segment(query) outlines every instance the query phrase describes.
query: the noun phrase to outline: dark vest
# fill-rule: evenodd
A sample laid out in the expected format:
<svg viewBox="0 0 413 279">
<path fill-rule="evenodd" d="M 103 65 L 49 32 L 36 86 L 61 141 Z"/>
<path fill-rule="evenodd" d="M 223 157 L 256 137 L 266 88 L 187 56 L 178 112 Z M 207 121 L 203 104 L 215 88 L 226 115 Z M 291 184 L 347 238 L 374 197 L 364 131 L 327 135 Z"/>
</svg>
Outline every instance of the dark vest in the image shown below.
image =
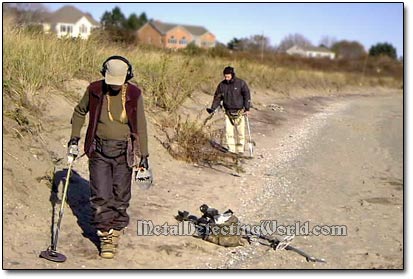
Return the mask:
<svg viewBox="0 0 413 279">
<path fill-rule="evenodd" d="M 97 126 L 100 115 L 102 109 L 103 99 L 104 94 L 103 93 L 106 89 L 106 85 L 103 80 L 99 80 L 94 82 L 90 84 L 88 88 L 89 96 L 89 124 L 87 130 L 84 147 L 84 150 L 88 157 L 89 157 L 95 149 L 94 143 L 94 139 L 96 135 Z M 141 90 L 136 86 L 132 84 L 128 83 L 126 95 L 126 101 L 125 106 L 128 119 L 128 124 L 131 131 L 132 136 L 138 136 L 137 131 L 137 101 L 141 94 Z"/>
</svg>

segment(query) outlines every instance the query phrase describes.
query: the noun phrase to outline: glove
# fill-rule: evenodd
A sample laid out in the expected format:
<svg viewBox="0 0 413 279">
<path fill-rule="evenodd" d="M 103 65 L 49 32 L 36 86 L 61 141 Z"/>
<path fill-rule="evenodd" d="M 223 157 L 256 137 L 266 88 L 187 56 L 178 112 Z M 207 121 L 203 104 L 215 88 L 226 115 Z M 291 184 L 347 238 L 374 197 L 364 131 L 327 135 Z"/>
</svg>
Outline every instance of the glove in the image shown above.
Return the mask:
<svg viewBox="0 0 413 279">
<path fill-rule="evenodd" d="M 68 145 L 69 148 L 71 145 L 78 145 L 78 143 L 80 139 L 79 137 L 73 137 L 69 140 Z"/>
<path fill-rule="evenodd" d="M 78 141 L 79 143 L 80 138 L 78 137 L 74 137 L 70 139 L 68 143 L 68 151 L 67 153 L 69 158 L 67 159 L 70 161 L 74 158 L 76 158 L 79 154 Z"/>
<path fill-rule="evenodd" d="M 142 156 L 140 160 L 139 167 L 140 168 L 145 168 L 146 170 L 149 169 L 148 158 L 148 156 Z"/>
<path fill-rule="evenodd" d="M 215 110 L 211 108 L 207 108 L 206 111 L 210 114 L 214 112 Z"/>
</svg>

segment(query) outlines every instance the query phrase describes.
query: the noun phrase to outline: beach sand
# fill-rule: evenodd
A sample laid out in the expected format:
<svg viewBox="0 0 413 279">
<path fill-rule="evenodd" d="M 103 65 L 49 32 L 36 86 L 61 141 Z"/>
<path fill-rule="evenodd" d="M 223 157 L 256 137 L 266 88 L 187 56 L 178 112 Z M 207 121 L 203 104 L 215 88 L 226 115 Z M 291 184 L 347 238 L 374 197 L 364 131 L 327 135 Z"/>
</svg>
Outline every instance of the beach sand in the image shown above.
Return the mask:
<svg viewBox="0 0 413 279">
<path fill-rule="evenodd" d="M 154 185 L 150 190 L 133 189 L 129 212 L 131 222 L 121 239 L 119 252 L 113 260 L 101 259 L 98 255 L 93 228 L 87 223 L 90 216 L 87 158 L 83 157 L 75 162 L 68 198 L 59 238 L 58 251 L 67 256 L 67 262 L 55 263 L 39 258 L 39 253 L 50 245 L 52 213 L 51 191 L 42 175 L 54 168 L 50 158 L 65 158 L 66 145 L 70 132 L 70 119 L 75 103 L 59 95 L 50 96 L 44 104 L 46 110 L 54 108 L 53 112 L 42 116 L 44 131 L 38 137 L 42 140 L 26 139 L 16 140 L 13 132 L 14 122 L 4 117 L 3 156 L 3 269 L 203 269 L 216 268 L 227 269 L 403 269 L 403 153 L 403 96 L 402 91 L 366 89 L 360 92 L 332 96 L 318 97 L 317 92 L 294 98 L 280 98 L 266 92 L 255 92 L 253 96 L 255 103 L 250 116 L 252 135 L 256 144 L 253 159 L 244 159 L 242 165 L 243 171 L 235 175 L 233 170 L 218 166 L 212 168 L 174 160 L 154 138 L 155 128 L 149 116 L 150 154 L 149 162 L 154 174 Z M 292 251 L 276 251 L 253 240 L 251 244 L 233 248 L 225 248 L 191 236 L 137 236 L 137 220 L 148 220 L 158 225 L 176 225 L 175 216 L 180 209 L 199 215 L 199 206 L 205 203 L 222 211 L 231 209 L 243 224 L 257 225 L 263 220 L 274 221 L 282 227 L 308 224 L 309 229 L 324 227 L 323 234 L 317 235 L 296 232 L 291 245 L 301 249 L 313 256 L 326 259 L 327 263 L 310 263 Z M 206 94 L 185 108 L 194 114 L 206 107 L 213 98 Z M 61 160 L 56 163 L 55 175 L 65 176 L 65 162 Z M 344 235 L 333 235 L 338 225 Z M 215 116 L 219 126 L 222 113 Z M 284 235 L 273 235 L 282 240 Z"/>
</svg>

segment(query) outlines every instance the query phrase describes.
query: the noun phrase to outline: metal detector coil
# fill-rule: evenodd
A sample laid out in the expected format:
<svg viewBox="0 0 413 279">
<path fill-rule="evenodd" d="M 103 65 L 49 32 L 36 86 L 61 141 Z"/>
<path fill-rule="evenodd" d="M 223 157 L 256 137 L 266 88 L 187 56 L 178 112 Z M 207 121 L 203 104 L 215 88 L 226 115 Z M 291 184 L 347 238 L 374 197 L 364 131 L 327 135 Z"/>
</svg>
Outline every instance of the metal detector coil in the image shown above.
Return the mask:
<svg viewBox="0 0 413 279">
<path fill-rule="evenodd" d="M 58 262 L 65 262 L 66 260 L 66 256 L 52 249 L 54 248 L 50 247 L 45 251 L 43 251 L 40 253 L 40 257 L 51 261 Z"/>
</svg>

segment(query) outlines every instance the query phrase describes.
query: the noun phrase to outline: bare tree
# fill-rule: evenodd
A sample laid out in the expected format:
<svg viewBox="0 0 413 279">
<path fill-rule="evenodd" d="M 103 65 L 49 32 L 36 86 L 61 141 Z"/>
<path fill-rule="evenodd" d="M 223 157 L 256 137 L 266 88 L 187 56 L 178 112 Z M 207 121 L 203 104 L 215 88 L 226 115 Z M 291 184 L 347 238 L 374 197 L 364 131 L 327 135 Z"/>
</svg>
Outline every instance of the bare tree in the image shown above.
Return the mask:
<svg viewBox="0 0 413 279">
<path fill-rule="evenodd" d="M 299 34 L 295 33 L 297 34 L 290 34 L 283 38 L 280 43 L 278 47 L 278 51 L 280 52 L 284 52 L 288 49 L 295 45 L 302 47 L 307 47 L 312 46 L 312 45 L 311 41 L 304 37 L 303 35 Z"/>
<path fill-rule="evenodd" d="M 48 15 L 49 15 L 49 11 L 47 7 L 40 3 L 5 3 L 3 7 L 6 13 L 13 16 L 18 24 L 26 25 L 28 24 L 39 23 L 45 20 Z"/>
<path fill-rule="evenodd" d="M 269 38 L 262 35 L 252 35 L 254 36 L 250 36 L 246 41 L 247 45 L 247 50 L 257 51 L 266 50 L 267 48 L 270 44 L 270 40 Z"/>
<path fill-rule="evenodd" d="M 366 55 L 366 52 L 363 45 L 360 43 L 356 41 L 349 41 L 343 40 L 334 44 L 331 49 L 334 51 L 339 59 L 357 59 L 362 57 Z"/>
<path fill-rule="evenodd" d="M 337 41 L 338 40 L 334 37 L 331 37 L 326 35 L 321 38 L 319 42 L 319 46 L 323 46 L 327 48 L 331 48 Z"/>
</svg>

